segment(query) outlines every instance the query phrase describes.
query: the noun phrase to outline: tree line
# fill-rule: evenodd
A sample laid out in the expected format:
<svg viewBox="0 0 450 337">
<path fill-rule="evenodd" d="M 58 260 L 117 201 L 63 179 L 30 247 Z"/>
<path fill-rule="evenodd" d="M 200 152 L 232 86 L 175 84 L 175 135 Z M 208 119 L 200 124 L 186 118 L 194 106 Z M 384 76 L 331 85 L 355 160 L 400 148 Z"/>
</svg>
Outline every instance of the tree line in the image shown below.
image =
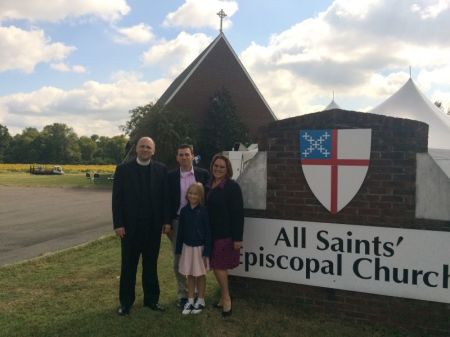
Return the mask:
<svg viewBox="0 0 450 337">
<path fill-rule="evenodd" d="M 128 141 L 127 137 L 123 135 L 111 137 L 100 136 L 96 135 L 79 137 L 72 128 L 65 124 L 58 123 L 45 126 L 41 131 L 32 127 L 25 128 L 21 133 L 14 136 L 10 135 L 7 127 L 0 124 L 0 162 L 7 163 L 77 164 L 117 164 L 121 162 L 125 154 L 125 148 Z"/>
<path fill-rule="evenodd" d="M 220 151 L 231 149 L 236 141 L 248 144 L 252 141 L 249 137 L 247 128 L 240 120 L 230 94 L 226 89 L 222 88 L 214 93 L 209 99 L 209 107 L 203 125 L 194 125 L 188 113 L 152 103 L 143 106 L 139 106 L 129 111 L 130 119 L 121 128 L 125 135 L 109 137 L 95 135 L 78 137 L 71 127 L 65 124 L 57 123 L 45 126 L 42 131 L 29 127 L 23 130 L 21 134 L 11 136 L 6 126 L 0 124 L 0 163 L 37 163 L 60 164 L 117 164 L 123 161 L 127 154 L 134 154 L 133 144 L 142 136 L 152 136 L 157 144 L 156 159 L 165 163 L 170 167 L 175 165 L 175 151 L 177 146 L 182 143 L 187 143 L 193 145 L 197 154 L 202 156 L 201 166 L 207 167 L 212 155 Z M 435 105 L 442 109 L 442 103 L 436 100 Z M 450 109 L 446 112 L 450 115 Z"/>
<path fill-rule="evenodd" d="M 7 127 L 0 124 L 0 162 L 11 163 L 84 164 L 117 164 L 123 161 L 127 153 L 133 158 L 134 152 L 133 146 L 141 136 L 151 136 L 156 144 L 156 150 L 155 159 L 164 163 L 171 167 L 176 166 L 175 157 L 176 149 L 179 144 L 185 143 L 193 145 L 196 153 L 201 155 L 201 166 L 208 167 L 210 160 L 215 153 L 225 150 L 231 150 L 236 141 L 247 144 L 252 141 L 249 136 L 248 129 L 240 120 L 230 94 L 226 89 L 222 88 L 214 93 L 209 99 L 209 105 L 204 122 L 200 125 L 194 124 L 189 113 L 152 103 L 129 110 L 130 118 L 125 125 L 120 127 L 125 135 L 109 137 L 95 135 L 78 137 L 72 128 L 65 124 L 57 123 L 45 126 L 42 131 L 29 127 L 13 137 L 9 134 Z"/>
</svg>

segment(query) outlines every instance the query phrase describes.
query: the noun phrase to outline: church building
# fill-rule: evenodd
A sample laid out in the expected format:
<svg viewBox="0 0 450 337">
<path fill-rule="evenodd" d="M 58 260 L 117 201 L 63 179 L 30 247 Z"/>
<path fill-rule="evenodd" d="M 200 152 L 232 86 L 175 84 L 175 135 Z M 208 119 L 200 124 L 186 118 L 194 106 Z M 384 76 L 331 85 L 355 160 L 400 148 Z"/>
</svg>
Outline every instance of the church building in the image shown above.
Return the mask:
<svg viewBox="0 0 450 337">
<path fill-rule="evenodd" d="M 213 41 L 172 83 L 159 99 L 157 103 L 168 107 L 187 112 L 195 124 L 202 125 L 206 118 L 208 108 L 210 104 L 209 100 L 217 91 L 225 89 L 230 93 L 232 101 L 236 107 L 236 112 L 241 121 L 248 129 L 251 137 L 255 139 L 259 128 L 277 120 L 270 107 L 258 89 L 222 31 Z"/>
</svg>

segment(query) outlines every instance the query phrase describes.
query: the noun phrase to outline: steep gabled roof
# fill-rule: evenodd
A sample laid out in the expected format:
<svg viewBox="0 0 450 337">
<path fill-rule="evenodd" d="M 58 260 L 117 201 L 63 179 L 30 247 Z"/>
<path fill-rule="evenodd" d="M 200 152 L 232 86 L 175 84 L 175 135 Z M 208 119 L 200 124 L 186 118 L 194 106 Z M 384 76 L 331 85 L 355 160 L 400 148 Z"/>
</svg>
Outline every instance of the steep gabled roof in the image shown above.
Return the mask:
<svg viewBox="0 0 450 337">
<path fill-rule="evenodd" d="M 218 36 L 191 64 L 176 78 L 166 90 L 160 98 L 159 97 L 158 104 L 167 105 L 173 97 L 180 89 L 192 73 L 198 66 L 213 47 L 214 47 L 218 40 Z"/>
<path fill-rule="evenodd" d="M 427 123 L 429 127 L 428 147 L 433 148 L 450 149 L 450 117 L 447 116 L 432 103 L 417 87 L 411 77 L 400 89 L 385 101 L 370 111 L 368 112 L 388 116 L 418 120 Z"/>
<path fill-rule="evenodd" d="M 200 123 L 204 122 L 209 103 L 209 99 L 217 91 L 224 88 L 230 92 L 232 99 L 237 108 L 237 113 L 241 120 L 249 129 L 252 135 L 256 135 L 258 128 L 267 124 L 277 119 L 273 112 L 258 89 L 236 54 L 223 33 L 220 33 L 214 40 L 173 82 L 158 100 L 158 104 L 171 106 L 190 113 L 194 122 Z"/>
</svg>

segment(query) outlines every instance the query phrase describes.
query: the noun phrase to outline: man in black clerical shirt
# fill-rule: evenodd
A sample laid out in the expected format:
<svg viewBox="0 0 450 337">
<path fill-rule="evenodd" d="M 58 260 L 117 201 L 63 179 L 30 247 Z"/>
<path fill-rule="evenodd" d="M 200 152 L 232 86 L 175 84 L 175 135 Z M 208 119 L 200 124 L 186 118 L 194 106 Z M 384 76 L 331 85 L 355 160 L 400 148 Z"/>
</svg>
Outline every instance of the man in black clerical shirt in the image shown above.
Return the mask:
<svg viewBox="0 0 450 337">
<path fill-rule="evenodd" d="M 144 295 L 144 306 L 156 311 L 164 311 L 159 302 L 160 291 L 157 270 L 157 263 L 160 247 L 161 233 L 167 233 L 170 229 L 170 215 L 169 208 L 167 171 L 165 166 L 151 159 L 156 149 L 154 141 L 148 137 L 141 137 L 136 146 L 137 159 L 120 165 L 115 170 L 112 199 L 113 225 L 116 233 L 121 239 L 121 270 L 119 296 L 120 305 L 117 311 L 118 315 L 128 315 L 135 300 L 135 293 L 136 273 L 139 259 L 142 255 L 142 284 Z"/>
</svg>

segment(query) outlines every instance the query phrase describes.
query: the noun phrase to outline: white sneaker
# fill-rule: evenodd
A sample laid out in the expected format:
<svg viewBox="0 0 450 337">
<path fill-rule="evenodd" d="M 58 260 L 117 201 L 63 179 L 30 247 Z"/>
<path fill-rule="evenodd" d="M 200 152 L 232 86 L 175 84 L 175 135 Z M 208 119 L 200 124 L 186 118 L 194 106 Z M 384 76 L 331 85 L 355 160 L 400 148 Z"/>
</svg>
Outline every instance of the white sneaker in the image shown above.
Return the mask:
<svg viewBox="0 0 450 337">
<path fill-rule="evenodd" d="M 194 305 L 188 302 L 186 302 L 186 304 L 184 306 L 182 313 L 183 315 L 187 315 L 191 313 L 194 309 Z"/>
<path fill-rule="evenodd" d="M 193 314 L 197 314 L 201 313 L 204 308 L 205 310 L 205 305 L 201 304 L 197 301 L 194 305 L 192 310 L 191 313 Z"/>
</svg>

